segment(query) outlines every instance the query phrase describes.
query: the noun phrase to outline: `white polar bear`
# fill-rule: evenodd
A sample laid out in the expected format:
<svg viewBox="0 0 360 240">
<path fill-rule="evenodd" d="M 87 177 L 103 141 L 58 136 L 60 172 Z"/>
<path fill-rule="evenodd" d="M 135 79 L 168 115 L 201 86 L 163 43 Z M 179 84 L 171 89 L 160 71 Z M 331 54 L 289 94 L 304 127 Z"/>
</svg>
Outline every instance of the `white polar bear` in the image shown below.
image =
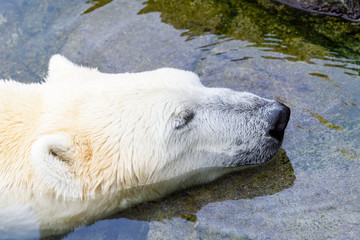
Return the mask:
<svg viewBox="0 0 360 240">
<path fill-rule="evenodd" d="M 289 108 L 279 102 L 265 99 L 249 93 L 233 91 L 229 89 L 207 88 L 201 84 L 197 75 L 191 72 L 168 68 L 139 73 L 106 74 L 93 69 L 77 66 L 58 54 L 50 59 L 48 76 L 43 84 L 24 84 L 13 81 L 0 81 L 0 193 L 0 226 L 9 226 L 15 223 L 17 230 L 22 223 L 31 231 L 30 222 L 35 233 L 44 236 L 65 232 L 81 225 L 89 224 L 98 219 L 137 203 L 161 197 L 173 191 L 196 184 L 208 182 L 226 173 L 237 170 L 239 166 L 261 163 L 273 157 L 280 147 L 290 113 Z M 6 236 L 5 229 L 0 228 L 0 235 Z M 11 211 L 19 211 L 8 216 Z"/>
</svg>

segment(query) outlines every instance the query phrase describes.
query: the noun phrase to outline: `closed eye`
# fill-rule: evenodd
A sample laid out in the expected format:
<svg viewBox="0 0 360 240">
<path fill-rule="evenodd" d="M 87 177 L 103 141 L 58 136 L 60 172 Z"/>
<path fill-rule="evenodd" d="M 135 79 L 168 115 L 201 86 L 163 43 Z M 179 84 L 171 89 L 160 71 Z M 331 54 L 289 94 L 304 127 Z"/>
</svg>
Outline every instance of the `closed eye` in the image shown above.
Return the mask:
<svg viewBox="0 0 360 240">
<path fill-rule="evenodd" d="M 190 123 L 193 119 L 195 115 L 196 114 L 192 111 L 187 111 L 183 113 L 185 114 L 184 115 L 180 120 L 175 128 L 176 129 L 178 130 L 183 128 Z"/>
</svg>

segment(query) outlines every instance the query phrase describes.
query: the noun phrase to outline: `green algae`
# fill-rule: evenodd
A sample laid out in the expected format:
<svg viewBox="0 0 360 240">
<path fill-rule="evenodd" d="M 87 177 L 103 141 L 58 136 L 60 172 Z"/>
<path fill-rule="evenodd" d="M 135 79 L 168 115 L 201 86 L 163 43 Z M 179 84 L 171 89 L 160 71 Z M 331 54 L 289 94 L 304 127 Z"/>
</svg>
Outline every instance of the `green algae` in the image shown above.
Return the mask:
<svg viewBox="0 0 360 240">
<path fill-rule="evenodd" d="M 339 54 L 343 57 L 359 60 L 360 46 L 358 43 L 360 39 L 360 23 L 352 23 L 339 18 L 300 11 L 270 0 L 244 0 L 240 1 L 232 0 L 219 1 L 215 0 L 206 0 L 202 1 L 188 0 L 181 1 L 169 0 L 149 0 L 139 14 L 143 14 L 151 12 L 160 12 L 162 21 L 171 24 L 174 28 L 186 30 L 183 34 L 188 36 L 188 39 L 201 35 L 210 33 L 239 40 L 246 40 L 257 44 L 252 47 L 267 47 L 271 46 L 271 50 L 294 56 L 296 60 L 310 61 L 313 58 L 322 58 L 326 56 Z"/>
<path fill-rule="evenodd" d="M 345 130 L 341 127 L 333 124 L 331 122 L 327 120 L 323 117 L 318 114 L 307 109 L 305 109 L 305 111 L 312 115 L 314 117 L 320 122 L 326 126 L 326 127 L 337 130 L 341 131 Z"/>
<path fill-rule="evenodd" d="M 348 149 L 337 149 L 337 153 L 338 152 L 344 156 L 345 157 L 349 159 L 351 159 L 360 160 L 360 155 L 355 151 L 351 149 L 350 150 Z"/>
<path fill-rule="evenodd" d="M 95 10 L 104 6 L 109 3 L 113 1 L 114 0 L 89 0 L 85 3 L 92 4 L 93 4 L 93 6 L 89 8 L 81 14 L 87 14 L 94 11 Z"/>
</svg>

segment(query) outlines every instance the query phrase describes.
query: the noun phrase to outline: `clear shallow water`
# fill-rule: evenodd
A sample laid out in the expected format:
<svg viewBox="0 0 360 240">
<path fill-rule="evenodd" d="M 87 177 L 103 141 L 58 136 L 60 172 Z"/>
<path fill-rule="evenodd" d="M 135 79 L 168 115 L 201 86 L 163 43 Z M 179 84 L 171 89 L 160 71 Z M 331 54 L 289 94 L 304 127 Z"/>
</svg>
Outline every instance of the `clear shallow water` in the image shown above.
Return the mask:
<svg viewBox="0 0 360 240">
<path fill-rule="evenodd" d="M 170 239 L 195 239 L 256 238 L 296 239 L 355 238 L 360 235 L 360 190 L 358 185 L 360 169 L 360 76 L 360 61 L 359 25 L 328 17 L 319 17 L 291 10 L 286 7 L 266 1 L 150 1 L 146 2 L 115 0 L 111 1 L 79 1 L 75 2 L 19 1 L 0 2 L 0 74 L 2 78 L 11 78 L 24 82 L 40 82 L 47 72 L 47 62 L 51 55 L 60 52 L 77 63 L 94 67 L 106 72 L 142 71 L 166 66 L 191 70 L 199 74 L 206 86 L 218 86 L 253 92 L 265 97 L 278 99 L 288 104 L 292 109 L 291 120 L 287 129 L 282 151 L 270 164 L 228 176 L 211 184 L 181 192 L 159 201 L 143 204 L 86 227 L 80 228 L 69 234 L 63 239 Z"/>
</svg>

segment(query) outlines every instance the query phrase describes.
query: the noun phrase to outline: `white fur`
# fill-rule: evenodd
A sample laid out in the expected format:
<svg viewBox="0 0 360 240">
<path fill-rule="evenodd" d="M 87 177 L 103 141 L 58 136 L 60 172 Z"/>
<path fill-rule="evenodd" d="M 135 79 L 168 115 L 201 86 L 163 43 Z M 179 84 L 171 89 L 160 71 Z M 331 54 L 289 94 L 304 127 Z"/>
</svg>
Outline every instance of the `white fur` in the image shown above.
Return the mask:
<svg viewBox="0 0 360 240">
<path fill-rule="evenodd" d="M 68 231 L 77 226 L 90 223 L 113 212 L 143 201 L 161 197 L 175 190 L 203 182 L 208 182 L 223 174 L 235 170 L 237 166 L 264 162 L 273 156 L 281 145 L 266 133 L 269 124 L 266 119 L 273 102 L 248 93 L 241 93 L 226 89 L 204 87 L 196 74 L 186 71 L 166 68 L 142 73 L 104 74 L 97 70 L 78 66 L 59 55 L 51 57 L 48 76 L 43 84 L 24 84 L 11 81 L 0 82 L 0 190 L 0 209 L 13 209 L 12 206 L 25 205 L 34 218 L 42 236 Z M 0 226 L 5 219 L 0 217 Z"/>
</svg>

